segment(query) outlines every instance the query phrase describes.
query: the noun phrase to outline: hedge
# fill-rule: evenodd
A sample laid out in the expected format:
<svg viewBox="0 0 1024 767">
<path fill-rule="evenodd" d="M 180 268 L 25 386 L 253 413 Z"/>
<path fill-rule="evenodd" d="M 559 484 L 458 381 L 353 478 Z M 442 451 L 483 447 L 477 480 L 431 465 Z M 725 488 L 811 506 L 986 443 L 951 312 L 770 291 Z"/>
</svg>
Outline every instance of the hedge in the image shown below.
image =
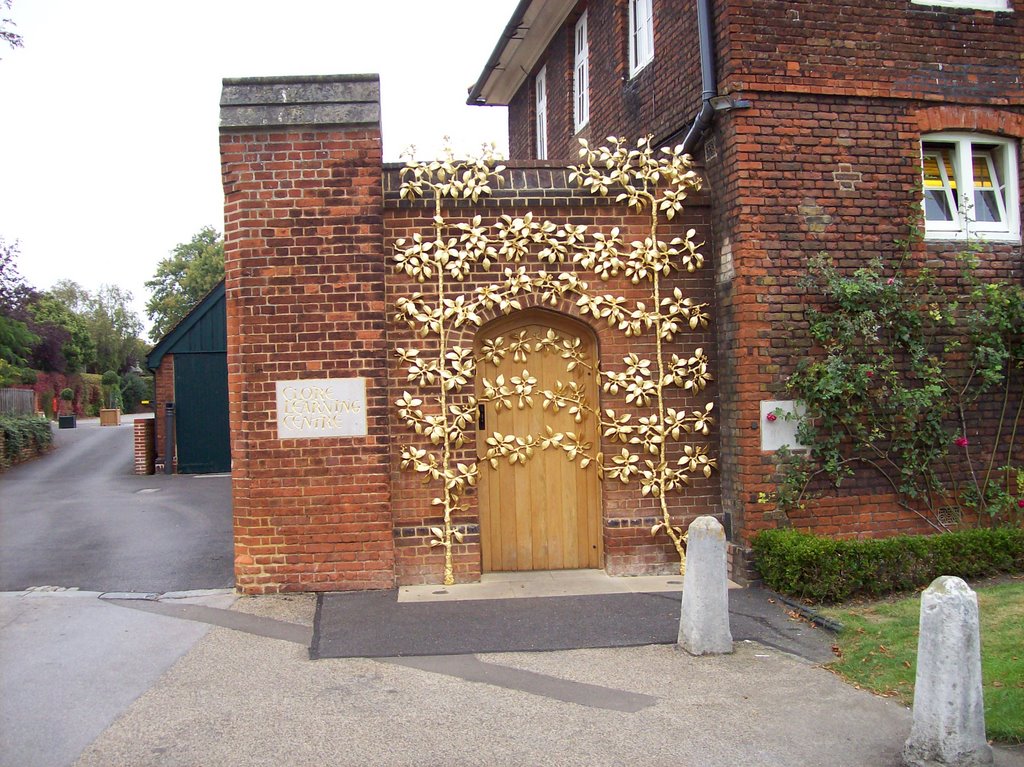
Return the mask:
<svg viewBox="0 0 1024 767">
<path fill-rule="evenodd" d="M 4 470 L 14 464 L 44 452 L 52 443 L 53 437 L 50 422 L 46 417 L 29 416 L 0 415 L 0 470 Z"/>
<path fill-rule="evenodd" d="M 940 575 L 953 575 L 968 579 L 1004 573 L 1024 573 L 1024 530 L 1016 526 L 948 532 L 929 536 L 899 536 L 881 539 L 833 539 L 789 529 L 763 531 L 753 539 L 754 563 L 768 587 L 782 594 L 819 603 L 835 603 L 858 597 L 876 598 L 925 586 Z"/>
</svg>

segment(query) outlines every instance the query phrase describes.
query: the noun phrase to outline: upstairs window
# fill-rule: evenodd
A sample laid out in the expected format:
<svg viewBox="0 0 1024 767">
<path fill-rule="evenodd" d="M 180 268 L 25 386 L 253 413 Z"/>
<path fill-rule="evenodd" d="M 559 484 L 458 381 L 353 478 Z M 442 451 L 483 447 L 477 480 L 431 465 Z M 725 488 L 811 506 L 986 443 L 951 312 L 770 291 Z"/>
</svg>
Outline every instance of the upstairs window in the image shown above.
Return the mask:
<svg viewBox="0 0 1024 767">
<path fill-rule="evenodd" d="M 589 51 L 587 33 L 587 15 L 585 11 L 575 26 L 574 61 L 574 132 L 578 132 L 589 122 Z"/>
<path fill-rule="evenodd" d="M 995 137 L 951 132 L 926 135 L 922 141 L 922 150 L 925 232 L 929 239 L 962 239 L 1017 240 L 1020 234 L 1016 147 L 1013 142 Z"/>
<path fill-rule="evenodd" d="M 536 118 L 536 159 L 547 159 L 547 141 L 546 114 L 547 100 L 546 77 L 546 65 L 538 71 L 535 78 Z"/>
<path fill-rule="evenodd" d="M 653 59 L 654 51 L 653 20 L 653 0 L 629 0 L 629 37 L 630 77 L 634 76 Z"/>
</svg>

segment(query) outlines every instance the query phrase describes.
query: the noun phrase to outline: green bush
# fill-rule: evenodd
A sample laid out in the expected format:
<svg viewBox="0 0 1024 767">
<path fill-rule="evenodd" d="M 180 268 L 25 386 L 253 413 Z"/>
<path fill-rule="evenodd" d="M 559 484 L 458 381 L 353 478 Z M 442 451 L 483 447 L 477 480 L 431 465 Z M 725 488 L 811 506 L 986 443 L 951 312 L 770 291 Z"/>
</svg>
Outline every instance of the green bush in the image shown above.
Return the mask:
<svg viewBox="0 0 1024 767">
<path fill-rule="evenodd" d="M 98 374 L 83 373 L 79 376 L 82 386 L 80 395 L 83 414 L 88 417 L 95 417 L 99 415 L 99 411 L 104 406 L 104 397 L 103 392 L 102 377 Z"/>
<path fill-rule="evenodd" d="M 6 469 L 24 457 L 23 452 L 30 451 L 34 454 L 40 454 L 52 444 L 52 432 L 49 420 L 43 417 L 28 416 L 0 415 L 0 469 Z"/>
<path fill-rule="evenodd" d="M 152 400 L 152 377 L 148 376 L 144 378 L 133 372 L 129 372 L 121 380 L 120 389 L 125 413 L 133 413 L 138 411 L 143 400 Z"/>
<path fill-rule="evenodd" d="M 953 575 L 967 579 L 1012 572 L 1024 572 L 1024 528 L 1000 527 L 949 532 L 930 536 L 899 536 L 882 539 L 838 540 L 789 529 L 762 531 L 753 541 L 755 564 L 768 587 L 782 594 L 822 603 L 840 602 L 855 597 L 875 598 L 924 586 L 940 575 Z"/>
</svg>

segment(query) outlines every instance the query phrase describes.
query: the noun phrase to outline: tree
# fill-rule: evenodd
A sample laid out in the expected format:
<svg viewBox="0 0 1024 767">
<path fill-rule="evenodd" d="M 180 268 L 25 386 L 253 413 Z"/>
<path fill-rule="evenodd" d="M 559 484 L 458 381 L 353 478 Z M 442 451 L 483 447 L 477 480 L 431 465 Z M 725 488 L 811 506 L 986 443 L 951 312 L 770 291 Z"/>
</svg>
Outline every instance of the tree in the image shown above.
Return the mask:
<svg viewBox="0 0 1024 767">
<path fill-rule="evenodd" d="M 132 293 L 117 286 L 103 284 L 95 293 L 70 280 L 60 280 L 48 291 L 40 293 L 27 284 L 17 271 L 18 243 L 7 244 L 0 237 L 0 358 L 5 364 L 0 367 L 0 375 L 4 383 L 16 382 L 27 374 L 30 367 L 49 372 L 65 373 L 114 371 L 125 372 L 137 366 L 144 356 L 145 344 L 139 337 L 143 327 L 141 320 L 131 309 Z"/>
<path fill-rule="evenodd" d="M 22 36 L 12 31 L 10 28 L 16 26 L 15 22 L 11 19 L 0 16 L 0 40 L 8 44 L 12 49 L 24 46 Z M 5 11 L 10 9 L 12 4 L 12 0 L 0 0 L 0 11 Z"/>
<path fill-rule="evenodd" d="M 214 227 L 203 227 L 189 242 L 178 244 L 172 252 L 171 256 L 160 261 L 153 279 L 145 283 L 152 294 L 146 305 L 146 312 L 153 324 L 150 334 L 152 340 L 157 341 L 179 322 L 212 289 L 224 278 L 224 261 L 223 240 Z"/>
<path fill-rule="evenodd" d="M 31 363 L 34 368 L 47 371 L 74 373 L 84 370 L 95 360 L 96 348 L 86 321 L 51 294 L 43 293 L 29 304 L 29 314 L 32 320 L 30 327 L 41 340 L 33 347 Z"/>
<path fill-rule="evenodd" d="M 138 365 L 141 361 L 141 345 L 138 338 L 143 329 L 142 321 L 130 308 L 132 293 L 115 285 L 102 285 L 89 301 L 89 312 L 86 318 L 91 327 L 91 333 L 96 345 L 96 360 L 93 372 L 112 370 L 124 372 Z"/>
<path fill-rule="evenodd" d="M 19 250 L 17 241 L 8 245 L 0 236 L 0 386 L 19 382 L 27 367 L 27 361 L 33 346 L 38 340 L 25 321 L 25 305 L 33 293 L 17 271 L 16 262 Z"/>
<path fill-rule="evenodd" d="M 23 310 L 25 304 L 31 296 L 33 292 L 21 276 L 17 268 L 17 259 L 20 254 L 20 248 L 17 240 L 9 244 L 5 242 L 4 238 L 0 236 L 0 314 L 21 319 L 17 314 Z"/>
<path fill-rule="evenodd" d="M 76 282 L 68 279 L 62 279 L 53 284 L 47 293 L 74 313 L 83 316 L 88 313 L 91 296 L 87 290 Z"/>
<path fill-rule="evenodd" d="M 144 351 L 144 345 L 138 337 L 143 327 L 142 322 L 130 307 L 132 296 L 131 292 L 114 285 L 103 285 L 94 293 L 87 290 L 77 283 L 69 280 L 60 280 L 47 293 L 82 319 L 95 346 L 95 356 L 87 366 L 88 372 L 99 372 L 109 370 L 124 372 L 140 364 Z"/>
<path fill-rule="evenodd" d="M 0 316 L 0 386 L 4 386 L 14 383 L 18 383 L 27 369 L 27 358 L 29 350 L 37 339 L 28 329 L 26 324 L 4 316 Z"/>
</svg>

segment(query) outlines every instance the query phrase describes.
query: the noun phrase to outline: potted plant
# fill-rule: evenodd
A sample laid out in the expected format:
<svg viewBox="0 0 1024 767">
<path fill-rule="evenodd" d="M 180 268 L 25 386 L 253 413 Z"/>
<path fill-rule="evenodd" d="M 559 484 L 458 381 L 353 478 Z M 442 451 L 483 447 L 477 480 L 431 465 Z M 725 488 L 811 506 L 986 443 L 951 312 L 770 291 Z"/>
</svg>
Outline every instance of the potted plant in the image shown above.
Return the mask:
<svg viewBox="0 0 1024 767">
<path fill-rule="evenodd" d="M 106 394 L 106 401 L 107 407 L 100 409 L 100 426 L 119 426 L 121 413 L 120 406 L 120 378 L 114 370 L 108 370 L 103 374 L 101 382 Z"/>
<path fill-rule="evenodd" d="M 61 406 L 61 412 L 58 417 L 59 429 L 76 428 L 76 417 L 73 410 L 74 391 L 70 388 L 65 388 L 60 392 Z"/>
</svg>

